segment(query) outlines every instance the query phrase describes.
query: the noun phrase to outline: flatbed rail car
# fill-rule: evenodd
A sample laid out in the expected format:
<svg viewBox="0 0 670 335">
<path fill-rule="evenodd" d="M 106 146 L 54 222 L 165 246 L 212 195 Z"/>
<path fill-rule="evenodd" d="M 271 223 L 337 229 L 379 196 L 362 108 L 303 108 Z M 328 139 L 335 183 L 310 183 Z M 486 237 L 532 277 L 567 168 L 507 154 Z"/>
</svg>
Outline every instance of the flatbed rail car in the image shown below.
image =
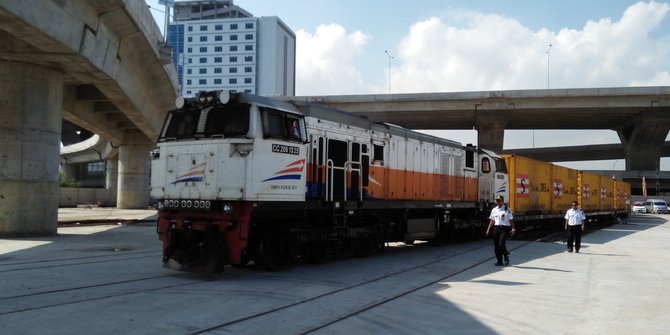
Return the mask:
<svg viewBox="0 0 670 335">
<path fill-rule="evenodd" d="M 302 260 L 320 262 L 333 255 L 348 254 L 364 255 L 380 249 L 389 241 L 411 242 L 420 239 L 438 243 L 460 235 L 476 235 L 481 230 L 486 210 L 496 194 L 507 194 L 508 182 L 502 159 L 493 154 L 468 146 L 383 123 L 372 123 L 366 118 L 315 104 L 282 102 L 249 94 L 218 91 L 199 94 L 196 98 L 179 100 L 177 109 L 169 112 L 152 156 L 151 194 L 159 203 L 158 235 L 163 244 L 165 266 L 182 270 L 219 271 L 227 264 L 243 265 L 252 260 L 265 269 L 275 269 L 288 262 Z"/>
</svg>

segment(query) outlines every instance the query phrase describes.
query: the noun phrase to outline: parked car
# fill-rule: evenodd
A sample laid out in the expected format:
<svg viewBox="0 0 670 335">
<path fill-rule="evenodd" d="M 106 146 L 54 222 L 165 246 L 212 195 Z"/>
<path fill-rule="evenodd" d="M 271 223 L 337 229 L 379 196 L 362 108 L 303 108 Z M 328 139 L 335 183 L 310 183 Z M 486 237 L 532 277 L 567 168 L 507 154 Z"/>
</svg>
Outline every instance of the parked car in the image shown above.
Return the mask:
<svg viewBox="0 0 670 335">
<path fill-rule="evenodd" d="M 633 213 L 646 213 L 646 207 L 644 202 L 640 201 L 635 201 L 632 206 L 632 209 L 631 209 Z"/>
<path fill-rule="evenodd" d="M 666 202 L 664 200 L 660 199 L 647 199 L 645 204 L 646 212 L 649 213 L 662 213 L 667 214 L 668 212 L 668 206 Z"/>
</svg>

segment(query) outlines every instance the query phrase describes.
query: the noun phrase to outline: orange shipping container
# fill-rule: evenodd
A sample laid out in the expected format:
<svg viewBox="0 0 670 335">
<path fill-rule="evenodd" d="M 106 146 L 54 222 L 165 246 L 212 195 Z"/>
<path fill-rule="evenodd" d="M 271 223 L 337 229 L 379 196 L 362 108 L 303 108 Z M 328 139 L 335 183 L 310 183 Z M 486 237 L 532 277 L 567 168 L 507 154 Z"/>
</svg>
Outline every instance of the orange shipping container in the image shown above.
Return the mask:
<svg viewBox="0 0 670 335">
<path fill-rule="evenodd" d="M 578 200 L 579 191 L 578 182 L 578 171 L 565 167 L 551 164 L 552 176 L 552 194 L 551 209 L 552 213 L 565 213 L 571 206 L 572 201 Z"/>
<path fill-rule="evenodd" d="M 510 192 L 509 206 L 516 215 L 547 213 L 551 210 L 552 191 L 551 168 L 551 164 L 544 162 L 524 157 L 512 155 L 500 155 L 505 159 L 508 170 L 511 185 Z"/>
<path fill-rule="evenodd" d="M 600 198 L 601 202 L 600 207 L 600 211 L 605 211 L 610 212 L 614 210 L 615 188 L 614 190 L 615 184 L 615 180 L 611 177 L 604 176 L 600 176 Z"/>
<path fill-rule="evenodd" d="M 600 176 L 589 172 L 579 171 L 579 187 L 581 191 L 581 200 L 579 204 L 583 211 L 588 212 L 596 212 L 600 210 L 601 197 L 600 196 Z"/>
</svg>

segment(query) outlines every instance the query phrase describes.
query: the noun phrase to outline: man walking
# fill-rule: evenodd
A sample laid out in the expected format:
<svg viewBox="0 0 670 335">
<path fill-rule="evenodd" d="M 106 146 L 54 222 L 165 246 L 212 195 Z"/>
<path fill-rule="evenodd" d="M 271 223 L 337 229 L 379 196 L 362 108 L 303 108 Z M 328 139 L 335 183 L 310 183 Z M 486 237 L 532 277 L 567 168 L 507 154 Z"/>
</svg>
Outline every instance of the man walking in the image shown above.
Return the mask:
<svg viewBox="0 0 670 335">
<path fill-rule="evenodd" d="M 486 236 L 490 235 L 493 228 L 494 252 L 497 259 L 496 266 L 509 265 L 509 253 L 506 247 L 506 241 L 510 236 L 514 236 L 515 230 L 512 213 L 504 203 L 504 198 L 500 195 L 495 198 L 497 206 L 492 209 L 489 219 L 489 224 L 486 232 Z"/>
<path fill-rule="evenodd" d="M 577 201 L 573 201 L 571 204 L 572 207 L 566 212 L 565 217 L 565 230 L 568 231 L 568 235 L 567 248 L 568 252 L 573 252 L 573 243 L 574 241 L 575 250 L 578 254 L 580 252 L 581 242 L 581 236 L 583 231 L 585 227 L 585 222 L 586 217 L 580 208 L 579 209 Z"/>
</svg>

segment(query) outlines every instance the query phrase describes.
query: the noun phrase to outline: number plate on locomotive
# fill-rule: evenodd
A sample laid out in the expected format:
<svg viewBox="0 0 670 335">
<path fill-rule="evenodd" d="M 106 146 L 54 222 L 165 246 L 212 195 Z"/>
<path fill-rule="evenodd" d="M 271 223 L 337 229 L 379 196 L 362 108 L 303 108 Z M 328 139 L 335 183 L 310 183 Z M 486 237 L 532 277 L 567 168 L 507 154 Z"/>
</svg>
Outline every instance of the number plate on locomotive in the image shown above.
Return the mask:
<svg viewBox="0 0 670 335">
<path fill-rule="evenodd" d="M 300 149 L 299 147 L 284 145 L 277 144 L 273 144 L 272 147 L 272 152 L 287 154 L 298 155 L 300 154 Z"/>
</svg>

